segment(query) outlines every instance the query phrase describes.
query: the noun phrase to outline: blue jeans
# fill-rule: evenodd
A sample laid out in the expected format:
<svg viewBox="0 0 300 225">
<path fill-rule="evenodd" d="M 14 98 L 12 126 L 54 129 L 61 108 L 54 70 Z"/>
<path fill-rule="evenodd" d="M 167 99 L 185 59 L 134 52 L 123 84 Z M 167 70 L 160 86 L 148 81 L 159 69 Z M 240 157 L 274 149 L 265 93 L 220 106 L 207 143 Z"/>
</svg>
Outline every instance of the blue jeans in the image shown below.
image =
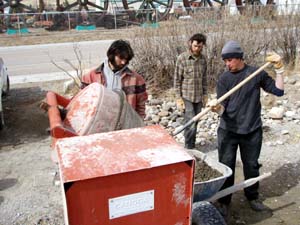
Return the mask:
<svg viewBox="0 0 300 225">
<path fill-rule="evenodd" d="M 248 134 L 238 134 L 225 130 L 221 128 L 218 128 L 218 147 L 219 161 L 224 164 L 228 166 L 232 169 L 233 173 L 225 182 L 221 189 L 221 190 L 231 186 L 234 184 L 235 167 L 236 161 L 236 157 L 238 146 L 240 150 L 241 159 L 243 164 L 244 179 L 253 178 L 259 176 L 259 171 L 260 165 L 258 162 L 258 157 L 259 159 L 262 143 L 262 128 L 260 127 L 252 132 Z M 254 200 L 258 198 L 258 194 L 259 182 L 251 186 L 244 189 L 244 194 L 248 200 Z M 219 202 L 228 205 L 231 201 L 231 194 L 219 199 Z"/>
<path fill-rule="evenodd" d="M 184 120 L 185 122 L 186 123 L 196 115 L 201 112 L 202 104 L 202 102 L 196 103 L 191 102 L 185 99 L 183 99 L 185 106 Z M 185 141 L 185 148 L 190 149 L 196 148 L 195 147 L 196 138 L 197 128 L 198 122 L 197 122 L 185 129 L 184 133 Z"/>
</svg>

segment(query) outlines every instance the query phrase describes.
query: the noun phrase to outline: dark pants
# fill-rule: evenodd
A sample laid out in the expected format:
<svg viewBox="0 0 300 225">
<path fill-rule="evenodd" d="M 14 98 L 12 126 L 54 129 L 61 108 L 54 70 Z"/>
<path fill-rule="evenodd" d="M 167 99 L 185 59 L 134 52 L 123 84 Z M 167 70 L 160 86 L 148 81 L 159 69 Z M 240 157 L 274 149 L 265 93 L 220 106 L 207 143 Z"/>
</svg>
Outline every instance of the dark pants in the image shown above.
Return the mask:
<svg viewBox="0 0 300 225">
<path fill-rule="evenodd" d="M 184 119 L 185 123 L 186 123 L 196 115 L 201 112 L 202 104 L 202 102 L 196 103 L 191 102 L 185 99 L 182 100 L 184 100 L 185 108 Z M 184 133 L 185 141 L 185 148 L 190 149 L 196 148 L 195 147 L 196 137 L 197 127 L 198 123 L 197 122 L 185 129 Z"/>
<path fill-rule="evenodd" d="M 237 150 L 239 146 L 241 158 L 243 165 L 244 178 L 247 179 L 259 176 L 259 166 L 258 159 L 260 154 L 262 143 L 262 129 L 261 127 L 248 134 L 243 135 L 234 133 L 220 128 L 218 130 L 218 147 L 219 161 L 228 166 L 232 169 L 233 173 L 225 182 L 221 189 L 224 189 L 233 185 L 234 181 L 236 158 Z M 251 186 L 244 189 L 245 196 L 249 200 L 253 200 L 258 198 L 258 194 L 259 182 Z M 219 199 L 219 202 L 228 205 L 231 201 L 231 194 L 223 198 Z"/>
</svg>

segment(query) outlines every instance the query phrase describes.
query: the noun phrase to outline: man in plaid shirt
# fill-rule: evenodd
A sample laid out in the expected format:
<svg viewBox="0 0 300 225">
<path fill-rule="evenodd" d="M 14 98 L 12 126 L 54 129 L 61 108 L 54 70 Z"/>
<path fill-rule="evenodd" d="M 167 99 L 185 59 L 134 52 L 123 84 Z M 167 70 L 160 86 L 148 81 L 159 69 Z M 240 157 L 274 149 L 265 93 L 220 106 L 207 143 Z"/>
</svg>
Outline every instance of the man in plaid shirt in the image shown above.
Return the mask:
<svg viewBox="0 0 300 225">
<path fill-rule="evenodd" d="M 207 76 L 206 72 L 207 68 L 206 58 L 201 53 L 203 48 L 206 43 L 206 36 L 202 34 L 198 33 L 192 36 L 189 40 L 189 50 L 181 54 L 178 58 L 176 64 L 175 72 L 174 83 L 177 99 L 177 107 L 181 110 L 185 109 L 184 118 L 186 123 L 187 122 L 200 112 L 202 107 L 206 104 L 207 100 Z M 184 135 L 185 139 L 185 148 L 190 149 L 195 148 L 196 135 L 197 129 L 197 123 L 193 123 L 195 124 L 190 127 L 185 129 Z"/>
<path fill-rule="evenodd" d="M 111 90 L 117 89 L 121 90 L 125 93 L 127 102 L 131 105 L 134 110 L 139 114 L 141 118 L 145 118 L 145 104 L 147 100 L 148 96 L 146 90 L 146 86 L 144 78 L 139 74 L 133 70 L 131 70 L 128 66 L 129 63 L 134 56 L 134 54 L 129 42 L 122 40 L 117 40 L 112 43 L 107 52 L 107 57 L 101 65 L 97 68 L 92 70 L 86 74 L 82 78 L 82 88 L 93 82 L 97 82 L 103 85 L 107 88 Z"/>
</svg>

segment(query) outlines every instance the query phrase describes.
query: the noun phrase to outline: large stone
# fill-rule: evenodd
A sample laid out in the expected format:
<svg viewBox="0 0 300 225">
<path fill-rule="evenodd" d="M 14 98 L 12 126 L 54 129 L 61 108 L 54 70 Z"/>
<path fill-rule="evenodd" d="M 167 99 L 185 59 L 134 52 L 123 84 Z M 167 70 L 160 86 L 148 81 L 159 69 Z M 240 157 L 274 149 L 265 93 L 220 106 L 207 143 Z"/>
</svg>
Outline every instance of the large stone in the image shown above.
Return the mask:
<svg viewBox="0 0 300 225">
<path fill-rule="evenodd" d="M 175 102 L 171 102 L 167 101 L 169 102 L 164 102 L 162 106 L 162 110 L 167 111 L 175 111 L 172 109 L 176 107 L 176 103 Z"/>
<path fill-rule="evenodd" d="M 149 101 L 149 105 L 160 105 L 164 102 L 162 100 L 156 99 L 152 99 L 150 100 Z"/>
<path fill-rule="evenodd" d="M 169 115 L 169 112 L 167 111 L 162 111 L 158 113 L 158 116 L 163 117 L 165 117 Z"/>
<path fill-rule="evenodd" d="M 156 115 L 152 115 L 152 121 L 156 123 L 158 123 L 160 121 L 160 117 Z"/>
<path fill-rule="evenodd" d="M 292 85 L 296 84 L 297 81 L 298 80 L 293 77 L 289 77 L 288 79 L 288 83 Z"/>
<path fill-rule="evenodd" d="M 285 111 L 285 116 L 291 118 L 293 118 L 295 116 L 296 112 L 294 111 L 287 111 L 286 113 Z"/>
<path fill-rule="evenodd" d="M 268 114 L 270 118 L 275 119 L 282 119 L 284 115 L 284 108 L 282 107 L 273 107 L 269 112 Z"/>
<path fill-rule="evenodd" d="M 168 125 L 168 120 L 164 120 L 166 119 L 162 120 L 159 124 L 165 127 L 169 126 Z"/>
<path fill-rule="evenodd" d="M 169 125 L 174 128 L 174 129 L 180 126 L 181 124 L 177 122 L 173 122 Z"/>
<path fill-rule="evenodd" d="M 183 124 L 184 120 L 184 118 L 180 117 L 179 116 L 176 120 L 176 122 L 177 122 L 181 124 Z"/>
<path fill-rule="evenodd" d="M 275 104 L 275 96 L 264 92 L 262 100 L 262 104 L 266 107 L 265 108 L 269 109 L 273 107 Z"/>
</svg>

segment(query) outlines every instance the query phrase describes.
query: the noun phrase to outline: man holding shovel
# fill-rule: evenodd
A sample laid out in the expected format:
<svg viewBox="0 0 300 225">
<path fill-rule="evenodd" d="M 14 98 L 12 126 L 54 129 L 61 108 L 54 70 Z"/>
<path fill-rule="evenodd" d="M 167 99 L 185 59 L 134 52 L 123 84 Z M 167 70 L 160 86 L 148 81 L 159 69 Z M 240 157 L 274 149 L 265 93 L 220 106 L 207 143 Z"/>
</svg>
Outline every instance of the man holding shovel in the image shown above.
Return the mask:
<svg viewBox="0 0 300 225">
<path fill-rule="evenodd" d="M 185 110 L 184 117 L 186 123 L 188 121 L 201 111 L 201 108 L 206 104 L 207 98 L 207 77 L 206 70 L 207 66 L 205 57 L 201 53 L 203 48 L 206 43 L 206 36 L 202 34 L 198 33 L 192 36 L 189 41 L 189 50 L 181 54 L 178 58 L 176 63 L 174 81 L 174 85 L 176 93 L 177 99 L 176 103 L 179 110 Z M 197 122 L 189 127 L 184 131 L 185 143 L 185 148 L 190 149 L 195 148 L 196 135 L 197 129 Z"/>
<path fill-rule="evenodd" d="M 276 80 L 272 79 L 265 71 L 261 72 L 222 102 L 220 105 L 215 99 L 207 104 L 211 107 L 212 111 L 218 112 L 221 116 L 220 123 L 218 130 L 218 147 L 219 161 L 230 167 L 234 173 L 225 182 L 222 189 L 226 188 L 234 184 L 234 175 L 237 150 L 239 146 L 245 179 L 253 178 L 259 176 L 259 171 L 260 165 L 258 162 L 262 144 L 262 128 L 261 113 L 260 92 L 261 88 L 267 92 L 281 97 L 284 93 L 283 71 L 284 72 L 283 64 L 279 55 L 272 53 L 265 60 L 272 63 L 276 72 Z M 219 98 L 258 69 L 246 64 L 243 59 L 243 52 L 238 42 L 234 41 L 228 41 L 224 46 L 222 50 L 222 57 L 228 70 L 221 75 L 217 83 L 217 98 Z M 251 208 L 256 211 L 262 211 L 268 209 L 258 198 L 258 194 L 259 182 L 244 189 L 245 195 L 249 202 Z M 223 216 L 228 216 L 228 211 L 231 200 L 231 194 L 219 199 L 219 209 Z"/>
</svg>

